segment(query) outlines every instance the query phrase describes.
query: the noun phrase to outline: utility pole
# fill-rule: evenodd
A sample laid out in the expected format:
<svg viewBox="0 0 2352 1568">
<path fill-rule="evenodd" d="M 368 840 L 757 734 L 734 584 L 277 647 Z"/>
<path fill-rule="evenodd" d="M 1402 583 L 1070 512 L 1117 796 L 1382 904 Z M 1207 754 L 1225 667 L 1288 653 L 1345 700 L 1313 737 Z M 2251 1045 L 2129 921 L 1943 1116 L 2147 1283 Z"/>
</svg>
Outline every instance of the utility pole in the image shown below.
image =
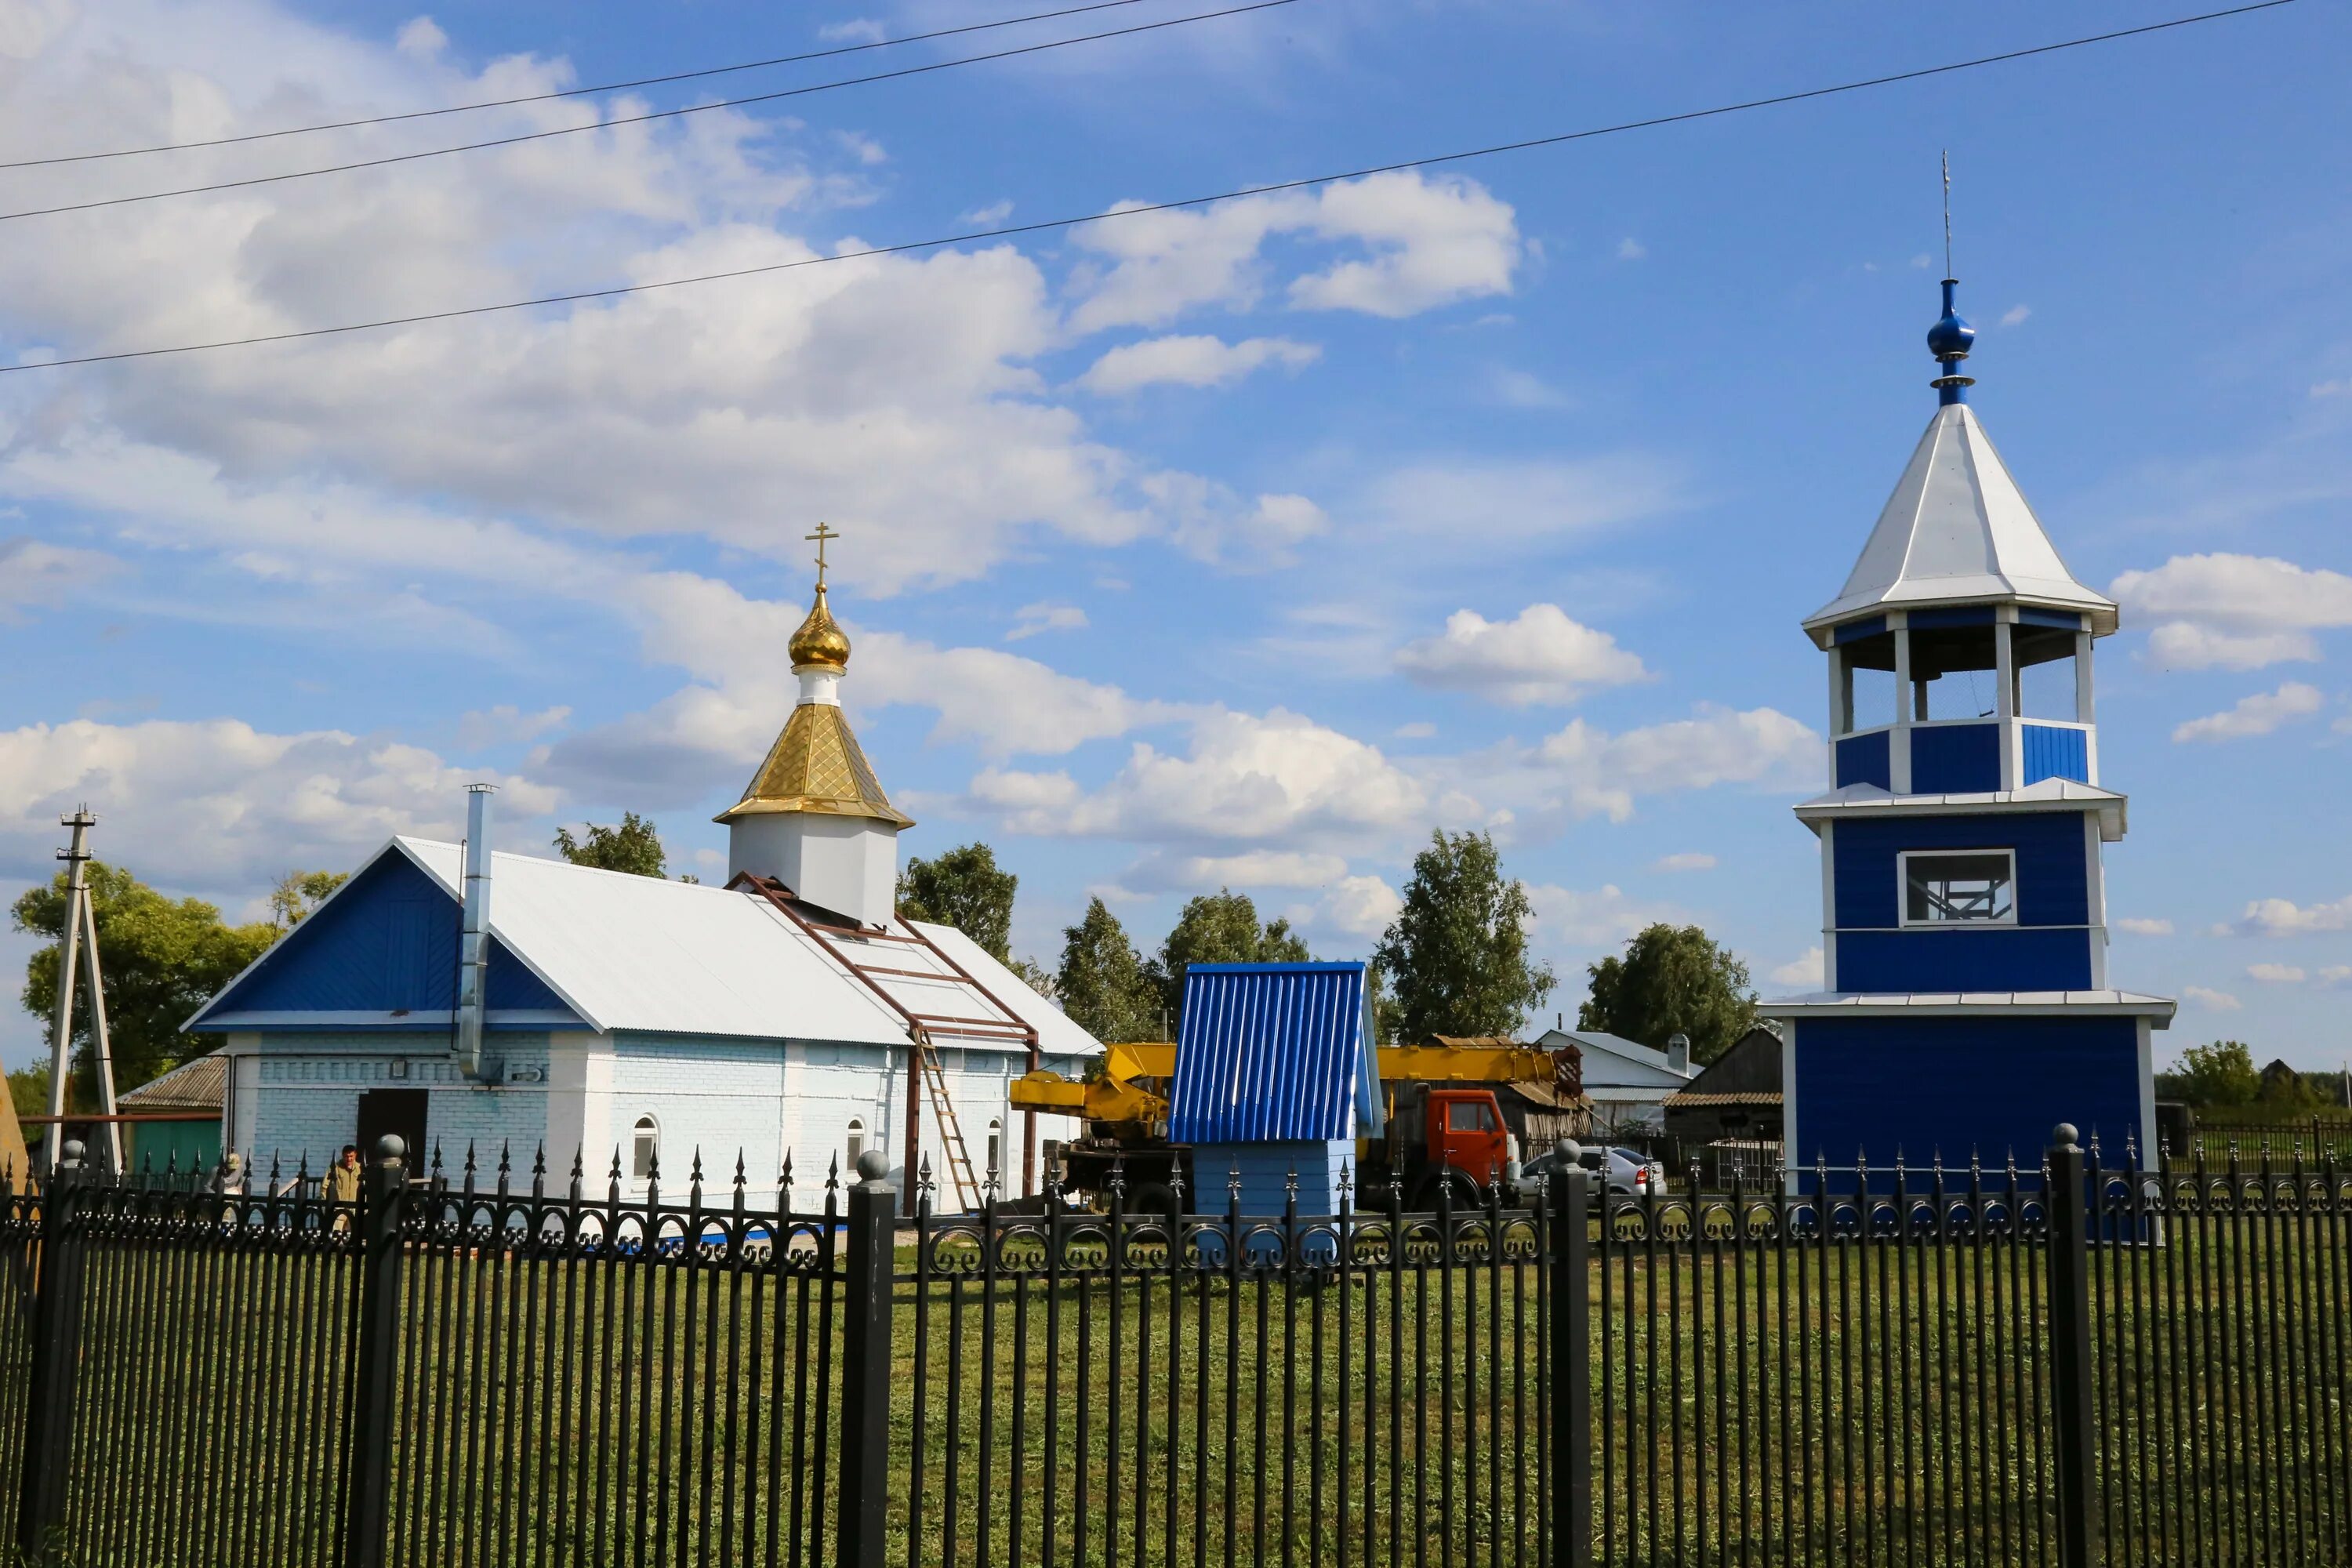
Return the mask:
<svg viewBox="0 0 2352 1568">
<path fill-rule="evenodd" d="M 43 1140 L 43 1166 L 48 1173 L 57 1170 L 62 1147 L 72 1032 L 73 999 L 76 984 L 84 977 L 82 945 L 88 944 L 87 981 L 100 1100 L 110 1170 L 119 1173 L 122 1166 L 119 1123 L 112 1120 L 117 1112 L 94 915 L 85 869 L 92 857 L 87 847 L 88 832 L 97 820 L 83 805 L 59 822 L 72 831 L 69 847 L 56 856 L 68 866 L 67 904 L 60 936 L 57 996 L 53 1016 L 48 1134 Z"/>
</svg>

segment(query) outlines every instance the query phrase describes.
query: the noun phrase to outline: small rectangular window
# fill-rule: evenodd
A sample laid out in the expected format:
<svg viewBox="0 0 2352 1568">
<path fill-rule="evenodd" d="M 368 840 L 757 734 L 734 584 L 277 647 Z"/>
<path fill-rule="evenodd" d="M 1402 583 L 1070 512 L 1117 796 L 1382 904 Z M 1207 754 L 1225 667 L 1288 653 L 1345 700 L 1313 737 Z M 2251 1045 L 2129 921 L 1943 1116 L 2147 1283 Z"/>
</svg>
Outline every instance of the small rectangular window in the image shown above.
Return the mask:
<svg viewBox="0 0 2352 1568">
<path fill-rule="evenodd" d="M 1454 1131 L 1489 1131 L 1493 1130 L 1493 1123 L 1486 1106 L 1483 1102 L 1473 1100 L 1454 1100 L 1448 1105 L 1448 1130 Z"/>
<path fill-rule="evenodd" d="M 1972 850 L 1954 852 L 1906 852 L 1899 856 L 1904 887 L 1904 923 L 1907 925 L 1940 925 L 1971 923 L 2014 923 L 2014 858 L 2009 850 Z"/>
</svg>

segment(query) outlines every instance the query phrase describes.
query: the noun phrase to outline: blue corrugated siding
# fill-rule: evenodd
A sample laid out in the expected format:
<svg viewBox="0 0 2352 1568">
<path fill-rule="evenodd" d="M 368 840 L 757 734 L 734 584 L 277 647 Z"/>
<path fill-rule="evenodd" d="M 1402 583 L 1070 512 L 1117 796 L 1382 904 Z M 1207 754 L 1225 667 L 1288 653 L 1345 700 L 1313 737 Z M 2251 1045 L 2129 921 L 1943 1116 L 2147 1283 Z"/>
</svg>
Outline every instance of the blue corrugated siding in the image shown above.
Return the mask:
<svg viewBox="0 0 2352 1568">
<path fill-rule="evenodd" d="M 1990 793 L 2000 788 L 2000 729 L 1995 723 L 1918 727 L 1910 730 L 1911 794 Z"/>
<path fill-rule="evenodd" d="M 1995 1168 L 2013 1152 L 2023 1166 L 2037 1163 L 2054 1126 L 2063 1121 L 2101 1139 L 2105 1158 L 2121 1163 L 2126 1135 L 2138 1135 L 2141 1096 L 2136 1023 L 2129 1018 L 2031 1016 L 1987 1019 L 1952 1017 L 1800 1020 L 1793 1049 L 1795 1140 L 1788 1154 L 1796 1165 L 1851 1165 L 1861 1150 L 1876 1164 L 1928 1165 L 1937 1155 L 1963 1173 L 1972 1152 Z"/>
<path fill-rule="evenodd" d="M 2027 814 L 1841 820 L 1836 830 L 1833 887 L 1837 900 L 1833 923 L 1842 932 L 1857 928 L 1894 927 L 1898 924 L 1896 853 L 1905 849 L 2011 848 L 2016 853 L 2018 920 L 2021 926 L 2086 924 L 2088 916 L 2088 869 L 2082 813 L 2038 812 Z M 1842 971 L 1845 938 L 1841 936 Z"/>
<path fill-rule="evenodd" d="M 2021 726 L 2021 784 L 2028 785 L 2053 777 L 2089 783 L 2087 732 L 2082 730 L 2029 723 Z"/>
<path fill-rule="evenodd" d="M 455 1005 L 460 911 L 458 902 L 395 848 L 362 870 L 348 889 L 284 938 L 257 969 L 220 999 L 220 1011 L 446 1011 Z M 564 1010 L 563 1002 L 493 938 L 488 977 L 488 1006 L 494 1009 Z"/>
<path fill-rule="evenodd" d="M 1838 987 L 1843 991 L 1874 993 L 2008 992 L 2083 990 L 2092 988 L 2091 933 L 2080 928 L 1943 930 L 1841 931 L 1838 940 Z"/>
<path fill-rule="evenodd" d="M 1194 1145 L 1192 1174 L 1198 1189 L 1190 1194 L 1190 1205 L 1198 1212 L 1215 1214 L 1226 1212 L 1233 1181 L 1239 1179 L 1241 1213 L 1253 1218 L 1283 1214 L 1291 1179 L 1297 1180 L 1298 1211 L 1303 1216 L 1336 1213 L 1339 1175 L 1353 1163 L 1355 1146 L 1351 1141 L 1299 1141 L 1219 1142 Z"/>
<path fill-rule="evenodd" d="M 1361 963 L 1192 965 L 1187 973 L 1171 1100 L 1170 1137 L 1182 1143 L 1349 1139 L 1357 1133 L 1359 1081 L 1365 1075 L 1367 1041 L 1365 970 Z"/>
<path fill-rule="evenodd" d="M 1886 630 L 1886 620 L 1883 615 L 1846 623 L 1834 628 L 1832 635 L 1833 645 L 1841 645 L 1880 635 Z"/>
<path fill-rule="evenodd" d="M 1871 784 L 1885 789 L 1892 790 L 1890 731 L 1883 730 L 1843 738 L 1836 742 L 1836 788 L 1856 784 Z"/>
</svg>

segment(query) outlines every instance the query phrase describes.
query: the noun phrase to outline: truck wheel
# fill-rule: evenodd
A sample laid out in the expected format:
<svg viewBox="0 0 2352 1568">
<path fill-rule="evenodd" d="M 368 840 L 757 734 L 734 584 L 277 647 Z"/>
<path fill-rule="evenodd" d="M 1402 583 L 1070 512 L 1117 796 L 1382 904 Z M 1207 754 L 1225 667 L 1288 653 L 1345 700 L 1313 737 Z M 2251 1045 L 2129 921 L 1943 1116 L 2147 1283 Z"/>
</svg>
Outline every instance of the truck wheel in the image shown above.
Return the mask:
<svg viewBox="0 0 2352 1568">
<path fill-rule="evenodd" d="M 1128 1212 L 1132 1216 L 1150 1216 L 1170 1222 L 1172 1226 L 1180 1217 L 1176 1212 L 1176 1202 L 1172 1189 L 1165 1184 L 1147 1183 L 1138 1188 Z"/>
</svg>

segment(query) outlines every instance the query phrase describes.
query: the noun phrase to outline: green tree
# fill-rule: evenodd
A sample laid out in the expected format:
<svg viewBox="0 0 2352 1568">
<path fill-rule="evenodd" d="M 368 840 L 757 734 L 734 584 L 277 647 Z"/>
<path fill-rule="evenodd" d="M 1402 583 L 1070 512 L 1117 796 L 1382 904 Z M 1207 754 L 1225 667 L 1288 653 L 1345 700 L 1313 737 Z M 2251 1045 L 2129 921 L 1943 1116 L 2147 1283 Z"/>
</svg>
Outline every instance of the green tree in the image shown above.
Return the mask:
<svg viewBox="0 0 2352 1568">
<path fill-rule="evenodd" d="M 2242 1106 L 2252 1103 L 2262 1089 L 2262 1079 L 2243 1042 L 2223 1040 L 2184 1048 L 2173 1072 L 2182 1098 L 2192 1106 L 2217 1108 Z"/>
<path fill-rule="evenodd" d="M 1374 951 L 1385 994 L 1377 1006 L 1382 1038 L 1418 1043 L 1435 1036 L 1515 1036 L 1557 984 L 1550 967 L 1529 961 L 1525 928 L 1531 910 L 1524 884 L 1503 876 L 1496 848 L 1488 834 L 1437 831 L 1415 860 L 1399 912 Z"/>
<path fill-rule="evenodd" d="M 289 870 L 274 887 L 269 897 L 273 926 L 280 935 L 299 923 L 350 879 L 351 872 Z"/>
<path fill-rule="evenodd" d="M 1158 994 L 1145 973 L 1139 955 L 1118 921 L 1099 897 L 1091 899 L 1080 922 L 1065 930 L 1066 943 L 1054 987 L 1055 996 L 1067 1016 L 1104 1043 L 1159 1039 Z"/>
<path fill-rule="evenodd" d="M 587 824 L 584 841 L 575 837 L 568 828 L 558 827 L 552 841 L 564 858 L 573 864 L 659 879 L 666 876 L 666 854 L 653 822 L 627 811 L 618 827 Z"/>
<path fill-rule="evenodd" d="M 1589 997 L 1580 1007 L 1578 1027 L 1615 1035 L 1660 1050 L 1675 1032 L 1689 1036 L 1694 1062 L 1712 1062 L 1757 1024 L 1756 997 L 1747 965 L 1696 927 L 1656 923 L 1629 940 L 1623 956 L 1611 956 L 1589 966 Z"/>
<path fill-rule="evenodd" d="M 1000 868 L 989 846 L 978 842 L 950 849 L 929 860 L 910 857 L 899 877 L 897 890 L 898 911 L 901 918 L 952 926 L 1001 962 L 1011 963 L 1009 939 L 1018 877 Z"/>
<path fill-rule="evenodd" d="M 50 1075 L 49 1065 L 44 1061 L 7 1073 L 6 1077 L 12 1104 L 18 1116 L 47 1114 L 47 1089 Z"/>
<path fill-rule="evenodd" d="M 2284 1116 L 2304 1116 L 2329 1103 L 2327 1096 L 2306 1075 L 2302 1074 L 2280 1058 L 2274 1060 L 2260 1071 L 2257 1102 L 2267 1110 Z"/>
<path fill-rule="evenodd" d="M 93 860 L 86 868 L 95 916 L 117 1089 L 126 1091 L 209 1047 L 179 1027 L 202 1005 L 262 952 L 279 932 L 268 921 L 235 926 L 225 925 L 215 906 L 194 898 L 173 901 L 121 868 Z M 18 931 L 48 940 L 28 959 L 22 1001 L 27 1011 L 46 1020 L 54 1011 L 60 961 L 59 942 L 68 907 L 66 874 L 60 872 L 51 883 L 28 889 L 12 907 L 13 924 Z M 88 1051 L 88 1008 L 77 1003 L 72 1103 L 85 1108 L 96 1102 L 92 1063 Z"/>
<path fill-rule="evenodd" d="M 1146 963 L 1145 972 L 1172 1031 L 1181 1018 L 1185 972 L 1192 963 L 1304 962 L 1310 957 L 1306 942 L 1281 918 L 1262 924 L 1250 897 L 1221 888 L 1217 893 L 1196 896 L 1188 901 L 1157 955 Z"/>
</svg>

